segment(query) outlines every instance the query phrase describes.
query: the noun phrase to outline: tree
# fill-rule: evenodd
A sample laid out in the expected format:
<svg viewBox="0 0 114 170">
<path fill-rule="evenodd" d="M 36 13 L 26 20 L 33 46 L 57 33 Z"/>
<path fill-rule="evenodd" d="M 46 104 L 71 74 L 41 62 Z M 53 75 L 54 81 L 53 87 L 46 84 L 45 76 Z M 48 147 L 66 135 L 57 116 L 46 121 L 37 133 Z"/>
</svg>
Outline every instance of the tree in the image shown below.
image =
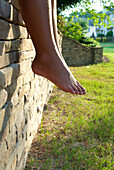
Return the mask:
<svg viewBox="0 0 114 170">
<path fill-rule="evenodd" d="M 95 0 L 57 0 L 58 8 L 58 13 L 60 13 L 60 12 L 65 10 L 65 9 L 69 7 L 73 7 L 79 5 L 80 2 L 80 5 L 86 9 L 87 10 L 93 9 L 94 8 L 90 5 L 95 2 L 97 1 Z M 104 8 L 107 8 L 107 1 L 109 3 L 108 6 L 108 10 L 111 10 L 109 9 L 114 8 L 114 4 L 113 0 L 100 0 L 101 4 L 102 2 L 104 6 Z"/>
<path fill-rule="evenodd" d="M 93 7 L 94 7 L 94 3 L 96 3 L 96 0 L 66 0 L 68 1 L 64 0 L 60 0 L 56 1 L 58 2 L 58 14 L 60 14 L 60 12 L 65 10 L 66 8 L 71 7 L 77 7 L 81 6 L 80 10 L 80 13 L 81 15 L 85 15 L 87 12 L 89 16 L 88 15 L 88 19 L 93 19 L 94 25 L 99 25 L 99 21 L 101 21 L 101 24 L 106 24 L 104 23 L 103 23 L 105 18 L 108 18 L 106 19 L 110 22 L 108 23 L 111 24 L 109 16 L 106 15 L 106 11 L 105 13 L 100 12 L 102 13 L 98 13 Z M 108 11 L 109 11 L 113 10 L 111 9 L 114 8 L 114 4 L 113 0 L 100 0 L 101 3 L 103 3 L 103 7 Z M 79 12 L 79 11 L 76 11 L 75 14 Z M 108 2 L 108 6 L 107 4 Z"/>
<path fill-rule="evenodd" d="M 64 11 L 67 7 L 71 7 L 74 6 L 79 2 L 81 2 L 81 0 L 57 0 L 58 8 L 58 14 L 62 11 Z"/>
<path fill-rule="evenodd" d="M 74 23 L 75 22 L 68 22 L 64 27 L 64 29 L 63 34 L 68 37 L 72 38 L 79 41 L 83 34 L 83 31 L 81 26 L 78 22 Z"/>
<path fill-rule="evenodd" d="M 77 18 L 73 12 L 70 16 L 69 18 L 68 16 L 68 21 L 73 21 L 71 22 L 77 23 L 77 21 L 82 28 L 82 31 L 87 31 L 88 27 L 88 22 L 86 18 L 77 17 L 79 18 Z"/>
<path fill-rule="evenodd" d="M 74 39 L 79 41 L 85 34 L 87 31 L 88 27 L 88 23 L 86 19 L 79 18 L 75 19 L 76 18 L 72 17 L 67 18 L 63 17 L 62 18 L 59 16 L 60 21 L 59 22 L 58 27 L 61 32 L 66 36 Z"/>
<path fill-rule="evenodd" d="M 90 42 L 88 41 L 93 41 L 91 38 L 91 40 L 84 37 L 84 34 L 87 29 L 87 22 L 82 21 L 80 18 L 81 17 L 85 15 L 86 16 L 85 18 L 89 20 L 92 20 L 94 25 L 100 26 L 104 24 L 104 26 L 107 26 L 106 21 L 105 23 L 104 20 L 105 18 L 105 22 L 107 18 L 108 21 L 108 26 L 109 26 L 112 24 L 110 20 L 110 17 L 107 15 L 106 14 L 107 11 L 111 11 L 114 7 L 114 3 L 113 0 L 101 0 L 99 1 L 103 3 L 103 7 L 107 10 L 105 10 L 106 12 L 105 13 L 101 12 L 98 13 L 94 8 L 94 5 L 92 4 L 96 3 L 96 0 L 62 0 L 58 0 L 58 14 L 59 12 L 58 19 L 58 27 L 63 34 L 76 40 L 81 41 L 86 43 L 86 44 Z M 81 6 L 78 11 L 76 11 L 70 15 L 70 17 L 66 19 L 64 16 L 62 16 L 60 12 L 64 10 L 68 7 L 73 7 L 73 6 L 77 7 Z M 108 1 L 108 5 L 107 7 L 107 3 Z M 93 42 L 94 44 L 96 43 L 94 42 Z M 75 17 L 75 21 L 74 19 Z"/>
<path fill-rule="evenodd" d="M 65 10 L 68 6 L 72 7 L 74 6 L 76 7 L 81 6 L 80 9 L 81 10 L 75 11 L 72 15 L 71 13 L 71 17 L 74 16 L 77 18 L 85 15 L 88 20 L 92 20 L 94 25 L 101 27 L 100 26 L 102 25 L 110 27 L 111 23 L 112 25 L 109 15 L 106 14 L 107 11 L 111 11 L 114 12 L 114 10 L 111 10 L 114 8 L 114 4 L 113 0 L 101 0 L 99 1 L 103 3 L 103 7 L 105 8 L 105 13 L 101 12 L 98 13 L 93 7 L 95 6 L 92 4 L 96 3 L 96 0 L 66 0 L 68 1 L 64 0 L 58 0 L 58 11 L 59 15 L 58 24 L 60 29 L 62 30 L 62 24 L 63 26 L 64 24 L 64 18 L 61 14 L 60 11 Z M 108 26 L 105 21 L 107 20 L 108 22 Z M 108 2 L 108 7 L 107 5 Z M 63 24 L 62 23 L 63 21 Z"/>
</svg>

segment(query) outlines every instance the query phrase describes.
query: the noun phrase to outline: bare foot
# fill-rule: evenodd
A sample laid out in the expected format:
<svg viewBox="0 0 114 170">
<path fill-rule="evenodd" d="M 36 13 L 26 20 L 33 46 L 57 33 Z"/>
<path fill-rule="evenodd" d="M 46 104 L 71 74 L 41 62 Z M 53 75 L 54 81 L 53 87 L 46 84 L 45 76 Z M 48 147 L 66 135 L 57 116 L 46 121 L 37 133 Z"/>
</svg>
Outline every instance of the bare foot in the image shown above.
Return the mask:
<svg viewBox="0 0 114 170">
<path fill-rule="evenodd" d="M 81 94 L 86 94 L 86 92 L 85 90 L 80 84 L 74 77 L 70 71 L 68 67 L 64 61 L 55 53 L 54 52 L 52 56 L 52 54 L 50 55 L 45 54 L 39 57 L 40 56 L 36 56 L 32 64 L 32 68 L 34 73 L 38 75 L 42 76 L 46 78 L 52 82 L 56 85 L 62 90 L 66 92 L 69 92 L 73 94 L 78 94 L 83 95 Z"/>
</svg>

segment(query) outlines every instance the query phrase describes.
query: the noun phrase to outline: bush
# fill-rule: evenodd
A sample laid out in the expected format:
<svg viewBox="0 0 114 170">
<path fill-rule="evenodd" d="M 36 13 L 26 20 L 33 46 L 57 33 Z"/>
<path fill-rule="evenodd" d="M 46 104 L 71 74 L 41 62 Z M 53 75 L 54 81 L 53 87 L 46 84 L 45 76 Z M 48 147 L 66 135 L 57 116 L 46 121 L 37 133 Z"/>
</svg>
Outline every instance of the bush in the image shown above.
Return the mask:
<svg viewBox="0 0 114 170">
<path fill-rule="evenodd" d="M 100 33 L 96 36 L 100 37 L 104 37 L 104 34 L 102 33 Z"/>
<path fill-rule="evenodd" d="M 105 37 L 103 37 L 103 42 L 107 42 L 107 38 Z"/>
<path fill-rule="evenodd" d="M 98 42 L 101 42 L 101 38 L 96 38 L 97 43 Z"/>
<path fill-rule="evenodd" d="M 84 37 L 78 42 L 82 43 L 87 46 L 92 47 L 100 46 L 99 42 L 98 42 L 92 38 L 88 37 Z"/>
<path fill-rule="evenodd" d="M 107 32 L 106 36 L 109 37 L 113 37 L 113 33 L 112 30 L 108 32 Z"/>
</svg>

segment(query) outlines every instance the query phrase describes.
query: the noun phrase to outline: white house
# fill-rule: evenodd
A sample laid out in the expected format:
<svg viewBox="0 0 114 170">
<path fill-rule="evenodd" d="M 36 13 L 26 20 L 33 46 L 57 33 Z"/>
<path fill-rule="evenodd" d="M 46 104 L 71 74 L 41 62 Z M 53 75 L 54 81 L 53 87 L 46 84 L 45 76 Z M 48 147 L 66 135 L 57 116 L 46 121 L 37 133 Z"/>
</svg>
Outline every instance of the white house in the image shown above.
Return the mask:
<svg viewBox="0 0 114 170">
<path fill-rule="evenodd" d="M 98 26 L 94 26 L 93 21 L 94 20 L 89 20 L 88 23 L 89 27 L 86 34 L 87 37 L 97 37 L 97 32 Z"/>
<path fill-rule="evenodd" d="M 107 11 L 107 13 L 104 8 L 103 13 L 106 13 L 107 16 L 109 16 L 111 23 L 112 23 L 109 28 L 104 26 L 103 24 L 101 27 L 101 28 L 97 26 L 94 26 L 92 20 L 89 21 L 89 25 L 88 34 L 87 32 L 86 36 L 91 37 L 97 37 L 99 33 L 102 34 L 104 34 L 106 37 L 106 34 L 110 31 L 112 31 L 113 32 L 113 36 L 114 38 L 114 9 L 110 10 L 112 11 Z M 108 22 L 106 18 L 104 21 L 108 26 L 109 22 L 108 24 L 109 20 Z"/>
<path fill-rule="evenodd" d="M 111 23 L 111 24 L 109 28 L 108 27 L 104 27 L 104 25 L 101 26 L 101 28 L 97 28 L 97 35 L 99 33 L 103 33 L 106 37 L 106 34 L 110 31 L 112 31 L 113 32 L 113 36 L 114 38 L 114 9 L 110 10 L 112 11 L 108 11 L 107 10 L 106 15 L 109 16 Z M 108 26 L 109 23 L 110 22 L 105 19 L 104 21 Z M 105 8 L 103 11 L 104 14 L 105 10 Z"/>
</svg>

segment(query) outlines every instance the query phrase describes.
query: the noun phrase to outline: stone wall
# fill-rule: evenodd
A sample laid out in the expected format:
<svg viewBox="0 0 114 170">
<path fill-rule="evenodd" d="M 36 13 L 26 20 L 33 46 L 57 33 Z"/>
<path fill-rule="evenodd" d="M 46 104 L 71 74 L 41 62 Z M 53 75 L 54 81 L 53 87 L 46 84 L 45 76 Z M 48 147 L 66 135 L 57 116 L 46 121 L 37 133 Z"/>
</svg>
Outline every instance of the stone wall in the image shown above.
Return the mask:
<svg viewBox="0 0 114 170">
<path fill-rule="evenodd" d="M 90 49 L 92 50 L 93 60 L 94 65 L 95 64 L 100 63 L 102 62 L 103 54 L 103 47 L 91 47 Z"/>
<path fill-rule="evenodd" d="M 13 0 L 6 1 L 4 0 L 0 0 L 0 170 L 14 170 L 23 169 L 26 163 L 27 154 L 32 141 L 36 133 L 42 117 L 42 112 L 45 105 L 46 104 L 53 86 L 48 80 L 42 77 L 34 75 L 31 69 L 31 64 L 35 54 L 34 48 L 30 37 L 27 32 L 25 25 L 19 12 L 15 7 L 17 1 Z"/>
<path fill-rule="evenodd" d="M 100 62 L 102 62 L 103 52 L 103 48 L 101 47 L 94 47 L 88 48 L 90 47 L 85 46 L 78 42 L 72 39 L 67 37 L 63 37 L 62 42 L 62 52 L 65 60 L 69 66 L 79 66 L 93 64 L 95 63 L 96 64 Z"/>
<path fill-rule="evenodd" d="M 34 74 L 31 69 L 31 64 L 35 55 L 35 51 L 31 40 L 29 35 L 27 31 L 23 20 L 19 11 L 19 5 L 17 4 L 17 0 L 0 0 L 0 170 L 21 170 L 25 167 L 28 150 L 40 124 L 44 107 L 48 100 L 53 87 L 53 84 L 46 79 L 42 77 L 35 75 Z M 85 65 L 93 63 L 93 59 L 97 63 L 99 60 L 99 54 L 102 55 L 99 48 L 98 52 L 94 47 L 94 51 L 91 49 L 83 46 L 79 43 L 75 41 L 65 37 L 58 33 L 58 38 L 61 50 L 63 46 L 63 54 L 66 60 L 69 65 L 76 66 Z"/>
</svg>

